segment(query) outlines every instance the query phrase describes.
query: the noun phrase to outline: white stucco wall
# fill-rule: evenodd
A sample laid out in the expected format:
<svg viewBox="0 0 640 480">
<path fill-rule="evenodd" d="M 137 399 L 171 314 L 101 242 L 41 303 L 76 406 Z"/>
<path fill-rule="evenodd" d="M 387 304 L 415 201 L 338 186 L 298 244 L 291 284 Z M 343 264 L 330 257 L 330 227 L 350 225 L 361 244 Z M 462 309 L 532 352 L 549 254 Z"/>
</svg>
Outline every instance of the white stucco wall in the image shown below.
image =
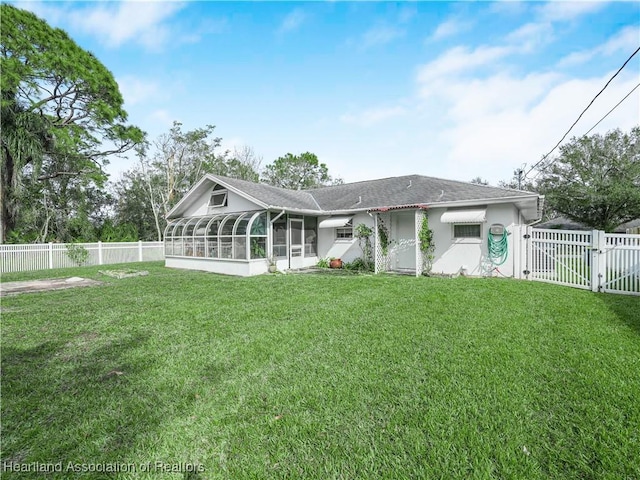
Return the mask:
<svg viewBox="0 0 640 480">
<path fill-rule="evenodd" d="M 335 238 L 336 232 L 334 228 L 318 228 L 318 258 L 339 258 L 348 263 L 360 257 L 362 257 L 363 253 L 358 243 L 357 239 L 347 240 L 339 240 Z M 373 229 L 373 218 L 365 212 L 355 214 L 352 221 L 354 228 L 359 224 L 363 223 Z M 331 217 L 323 216 L 318 219 L 319 222 Z"/>
<path fill-rule="evenodd" d="M 251 262 L 216 259 L 208 259 L 189 257 L 166 257 L 165 263 L 165 267 L 206 271 L 221 274 L 241 276 L 248 276 L 261 274 L 268 272 L 268 265 L 266 260 L 256 260 Z"/>
<path fill-rule="evenodd" d="M 434 254 L 435 258 L 432 273 L 456 274 L 464 267 L 467 274 L 481 276 L 489 275 L 498 276 L 514 276 L 514 257 L 513 252 L 514 238 L 513 234 L 509 235 L 508 240 L 509 254 L 505 263 L 497 267 L 498 271 L 494 270 L 487 257 L 488 249 L 488 239 L 489 229 L 492 224 L 498 223 L 504 225 L 511 234 L 518 221 L 518 209 L 513 204 L 502 204 L 487 206 L 486 222 L 482 224 L 481 239 L 453 239 L 453 224 L 440 223 L 440 216 L 447 210 L 443 208 L 436 208 L 428 210 L 429 224 L 434 233 L 434 240 L 436 247 Z"/>
<path fill-rule="evenodd" d="M 213 188 L 213 184 L 206 192 L 195 198 L 193 202 L 186 208 L 183 217 L 210 215 L 208 214 L 228 213 L 257 210 L 261 209 L 261 207 L 233 192 L 229 191 L 227 205 L 226 207 L 219 207 L 213 208 L 209 212 L 208 204 Z"/>
</svg>

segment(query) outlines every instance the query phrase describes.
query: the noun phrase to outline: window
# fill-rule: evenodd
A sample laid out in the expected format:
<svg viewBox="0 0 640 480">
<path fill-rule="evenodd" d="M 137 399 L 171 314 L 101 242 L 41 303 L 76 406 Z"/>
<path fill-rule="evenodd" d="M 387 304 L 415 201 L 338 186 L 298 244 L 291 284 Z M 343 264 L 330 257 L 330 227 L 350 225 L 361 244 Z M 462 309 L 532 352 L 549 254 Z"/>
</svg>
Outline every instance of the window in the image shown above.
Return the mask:
<svg viewBox="0 0 640 480">
<path fill-rule="evenodd" d="M 222 207 L 227 206 L 228 194 L 227 190 L 223 187 L 219 185 L 216 185 L 213 190 L 209 202 L 209 207 Z"/>
<path fill-rule="evenodd" d="M 454 238 L 481 238 L 481 224 L 454 224 L 453 226 Z"/>
<path fill-rule="evenodd" d="M 353 239 L 353 227 L 351 219 L 348 223 L 346 223 L 344 227 L 336 228 L 336 239 L 341 240 L 348 240 Z"/>
</svg>

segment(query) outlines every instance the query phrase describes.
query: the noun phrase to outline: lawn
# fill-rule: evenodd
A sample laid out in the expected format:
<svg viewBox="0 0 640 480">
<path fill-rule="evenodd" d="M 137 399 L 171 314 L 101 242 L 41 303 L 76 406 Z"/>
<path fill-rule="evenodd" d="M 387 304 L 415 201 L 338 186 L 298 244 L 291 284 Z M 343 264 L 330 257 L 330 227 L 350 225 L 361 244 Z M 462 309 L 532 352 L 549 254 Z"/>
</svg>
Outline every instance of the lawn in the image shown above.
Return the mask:
<svg viewBox="0 0 640 480">
<path fill-rule="evenodd" d="M 73 478 L 114 478 L 91 470 L 120 468 L 119 478 L 233 479 L 256 478 L 368 479 L 373 478 L 640 479 L 640 298 L 602 294 L 541 283 L 503 279 L 417 278 L 401 276 L 275 275 L 241 279 L 198 272 L 165 269 L 158 262 L 125 266 L 148 270 L 150 275 L 119 279 L 100 275 L 97 267 L 4 275 L 2 281 L 78 276 L 100 280 L 99 286 L 2 298 L 2 448 L 3 478 L 43 478 L 33 473 L 11 473 L 6 466 L 38 462 L 42 468 L 64 469 L 46 478 L 71 478 L 70 468 L 80 471 Z"/>
</svg>

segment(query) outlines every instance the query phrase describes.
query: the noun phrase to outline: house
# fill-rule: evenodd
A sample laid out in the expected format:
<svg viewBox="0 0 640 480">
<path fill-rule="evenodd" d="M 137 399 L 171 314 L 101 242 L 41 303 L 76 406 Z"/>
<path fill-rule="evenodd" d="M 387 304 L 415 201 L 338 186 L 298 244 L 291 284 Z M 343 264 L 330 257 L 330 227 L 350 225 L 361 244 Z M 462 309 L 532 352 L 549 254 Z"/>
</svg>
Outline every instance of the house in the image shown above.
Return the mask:
<svg viewBox="0 0 640 480">
<path fill-rule="evenodd" d="M 518 235 L 511 235 L 515 227 L 540 218 L 544 196 L 534 193 L 416 175 L 395 177 L 296 191 L 210 174 L 199 180 L 169 213 L 165 236 L 166 267 L 204 270 L 225 274 L 248 276 L 268 272 L 268 259 L 275 261 L 280 271 L 314 266 L 320 259 L 335 257 L 349 263 L 363 254 L 353 228 L 362 223 L 373 229 L 372 241 L 376 272 L 388 271 L 410 272 L 420 276 L 425 265 L 418 238 L 422 222 L 427 220 L 435 245 L 431 269 L 434 273 L 480 275 L 495 274 L 497 265 L 501 275 L 512 276 L 516 266 L 513 251 Z M 489 238 L 502 241 L 504 251 L 501 260 L 490 254 Z"/>
</svg>

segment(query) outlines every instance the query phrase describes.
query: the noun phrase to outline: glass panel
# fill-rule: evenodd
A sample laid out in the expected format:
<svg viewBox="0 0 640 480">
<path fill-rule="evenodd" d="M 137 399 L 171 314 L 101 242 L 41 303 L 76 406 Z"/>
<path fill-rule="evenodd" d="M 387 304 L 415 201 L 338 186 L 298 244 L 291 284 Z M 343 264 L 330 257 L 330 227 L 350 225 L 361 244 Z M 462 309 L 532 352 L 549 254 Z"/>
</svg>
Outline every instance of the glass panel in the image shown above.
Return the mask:
<svg viewBox="0 0 640 480">
<path fill-rule="evenodd" d="M 317 217 L 304 217 L 305 237 L 305 255 L 310 256 L 317 256 Z"/>
<path fill-rule="evenodd" d="M 232 237 L 220 237 L 220 254 L 219 258 L 224 258 L 229 259 L 233 258 L 232 253 Z"/>
<path fill-rule="evenodd" d="M 292 221 L 291 224 L 291 241 L 293 245 L 301 245 L 302 243 L 302 222 L 298 221 Z"/>
<path fill-rule="evenodd" d="M 172 235 L 173 229 L 180 220 L 178 219 L 179 220 L 174 220 L 168 223 L 166 228 L 165 229 L 164 234 L 164 238 L 171 237 Z"/>
<path fill-rule="evenodd" d="M 220 218 L 222 217 L 214 217 L 209 223 L 207 227 L 207 235 L 210 236 L 216 236 L 218 235 L 218 231 L 220 224 Z"/>
<path fill-rule="evenodd" d="M 180 219 L 175 225 L 172 234 L 173 237 L 180 236 L 181 234 L 182 229 L 182 225 L 188 220 L 186 219 Z"/>
<path fill-rule="evenodd" d="M 267 233 L 266 228 L 267 216 L 266 212 L 256 214 L 253 218 L 253 222 L 251 226 L 251 235 L 266 235 Z"/>
<path fill-rule="evenodd" d="M 193 239 L 191 238 L 185 238 L 184 241 L 184 250 L 183 255 L 188 256 L 193 256 Z"/>
<path fill-rule="evenodd" d="M 211 258 L 218 258 L 218 244 L 217 237 L 208 237 L 207 240 L 207 247 L 208 249 L 207 256 Z"/>
<path fill-rule="evenodd" d="M 273 255 L 280 257 L 287 257 L 287 236 L 286 219 L 278 219 L 273 225 Z"/>
<path fill-rule="evenodd" d="M 238 216 L 227 216 L 224 221 L 220 235 L 232 235 L 235 222 L 236 217 Z"/>
<path fill-rule="evenodd" d="M 204 257 L 204 239 L 201 239 L 197 238 L 195 239 L 194 240 L 194 256 L 199 257 Z"/>
<path fill-rule="evenodd" d="M 251 237 L 251 245 L 250 254 L 252 259 L 262 258 L 266 258 L 266 237 Z"/>
<path fill-rule="evenodd" d="M 196 224 L 199 220 L 199 218 L 194 218 L 189 220 L 189 221 L 186 225 L 183 230 L 182 236 L 192 236 Z"/>
<path fill-rule="evenodd" d="M 245 235 L 247 232 L 247 226 L 250 219 L 248 218 L 239 218 L 236 222 L 235 231 L 235 235 Z"/>
<path fill-rule="evenodd" d="M 172 255 L 173 253 L 173 244 L 171 239 L 166 239 L 165 237 L 165 255 Z"/>
<path fill-rule="evenodd" d="M 196 225 L 195 229 L 194 230 L 194 236 L 198 236 L 203 237 L 206 235 L 206 228 L 208 223 L 210 219 L 210 217 L 203 217 Z"/>
<path fill-rule="evenodd" d="M 183 253 L 183 241 L 181 238 L 177 238 L 179 239 L 174 240 L 174 250 L 173 254 L 176 255 L 182 255 Z"/>
<path fill-rule="evenodd" d="M 234 237 L 234 259 L 246 259 L 246 237 Z"/>
<path fill-rule="evenodd" d="M 454 238 L 481 238 L 481 226 L 478 224 L 455 224 L 454 227 Z"/>
</svg>

